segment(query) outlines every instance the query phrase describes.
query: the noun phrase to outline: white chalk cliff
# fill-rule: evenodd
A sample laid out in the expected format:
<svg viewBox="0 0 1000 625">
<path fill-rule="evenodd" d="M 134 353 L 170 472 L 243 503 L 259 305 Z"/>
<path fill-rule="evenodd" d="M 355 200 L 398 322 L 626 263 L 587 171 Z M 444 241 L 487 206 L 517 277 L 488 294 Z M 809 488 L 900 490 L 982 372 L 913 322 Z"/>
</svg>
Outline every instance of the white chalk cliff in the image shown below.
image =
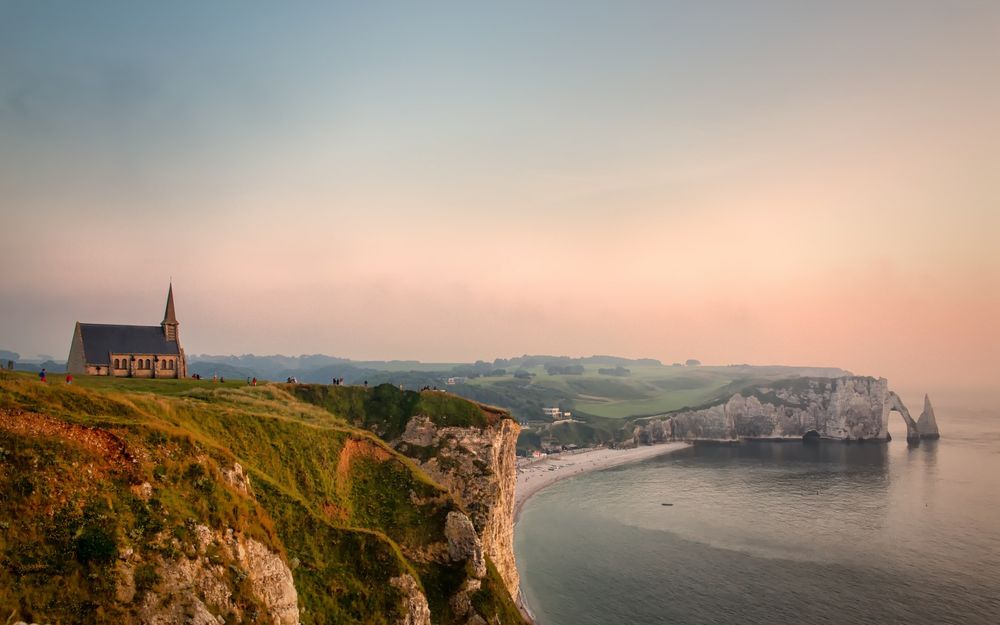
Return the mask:
<svg viewBox="0 0 1000 625">
<path fill-rule="evenodd" d="M 743 439 L 786 439 L 819 438 L 841 440 L 889 440 L 888 423 L 891 412 L 898 412 L 906 423 L 908 440 L 917 440 L 926 432 L 930 436 L 938 436 L 937 426 L 928 399 L 921 419 L 925 422 L 923 428 L 913 419 L 897 394 L 889 389 L 887 379 L 850 376 L 839 378 L 796 378 L 747 388 L 713 404 L 638 420 L 633 424 L 632 439 L 635 444 L 662 442 L 672 440 L 702 440 L 733 441 Z"/>
</svg>

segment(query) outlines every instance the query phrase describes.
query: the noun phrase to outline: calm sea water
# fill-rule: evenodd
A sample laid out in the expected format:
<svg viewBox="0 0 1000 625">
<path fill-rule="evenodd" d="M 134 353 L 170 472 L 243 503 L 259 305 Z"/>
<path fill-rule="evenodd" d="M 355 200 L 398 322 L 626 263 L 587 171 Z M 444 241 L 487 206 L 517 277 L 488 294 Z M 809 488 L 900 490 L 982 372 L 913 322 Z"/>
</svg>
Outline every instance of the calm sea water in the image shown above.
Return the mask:
<svg viewBox="0 0 1000 625">
<path fill-rule="evenodd" d="M 935 406 L 944 439 L 910 448 L 905 441 L 905 431 L 896 418 L 891 429 L 896 439 L 889 444 L 799 443 L 751 443 L 736 447 L 697 447 L 640 464 L 594 473 L 557 484 L 527 502 L 515 531 L 515 547 L 525 595 L 539 625 L 626 624 L 741 624 L 1000 623 L 1000 410 L 962 407 L 955 403 Z"/>
</svg>

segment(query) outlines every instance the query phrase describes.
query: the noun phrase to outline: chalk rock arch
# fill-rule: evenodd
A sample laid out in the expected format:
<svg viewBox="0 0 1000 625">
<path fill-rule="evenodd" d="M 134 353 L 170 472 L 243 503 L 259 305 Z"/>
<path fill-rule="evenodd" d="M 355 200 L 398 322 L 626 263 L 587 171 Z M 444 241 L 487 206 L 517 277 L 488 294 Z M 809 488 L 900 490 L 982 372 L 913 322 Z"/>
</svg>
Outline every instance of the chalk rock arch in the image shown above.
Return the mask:
<svg viewBox="0 0 1000 625">
<path fill-rule="evenodd" d="M 919 440 L 920 436 L 917 424 L 914 420 L 898 395 L 893 391 L 889 391 L 889 411 L 895 411 L 899 413 L 905 421 L 907 428 L 907 441 Z"/>
</svg>

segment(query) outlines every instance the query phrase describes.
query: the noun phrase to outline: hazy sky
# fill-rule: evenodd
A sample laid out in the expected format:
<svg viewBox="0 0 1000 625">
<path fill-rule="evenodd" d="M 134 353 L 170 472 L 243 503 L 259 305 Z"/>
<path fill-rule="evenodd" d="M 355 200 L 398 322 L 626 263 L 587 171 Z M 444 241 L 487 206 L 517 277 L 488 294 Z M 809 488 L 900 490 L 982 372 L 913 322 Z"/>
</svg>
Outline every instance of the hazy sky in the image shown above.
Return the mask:
<svg viewBox="0 0 1000 625">
<path fill-rule="evenodd" d="M 56 2 L 0 2 L 0 348 L 66 357 L 74 322 L 158 323 L 169 278 L 173 276 L 182 341 L 188 353 L 326 353 L 356 358 L 407 358 L 448 361 L 534 353 L 619 355 L 729 362 L 836 365 L 906 383 L 996 384 L 1000 370 L 1000 3 L 991 1 L 573 2 L 432 3 Z"/>
</svg>

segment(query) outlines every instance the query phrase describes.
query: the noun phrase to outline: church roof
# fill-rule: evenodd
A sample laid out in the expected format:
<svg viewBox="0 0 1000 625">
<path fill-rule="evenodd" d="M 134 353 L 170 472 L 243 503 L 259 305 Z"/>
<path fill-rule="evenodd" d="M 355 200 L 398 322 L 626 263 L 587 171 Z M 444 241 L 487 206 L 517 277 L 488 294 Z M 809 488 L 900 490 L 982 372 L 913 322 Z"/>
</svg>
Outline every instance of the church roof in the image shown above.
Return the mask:
<svg viewBox="0 0 1000 625">
<path fill-rule="evenodd" d="M 172 292 L 172 283 L 171 283 L 168 290 L 168 295 L 163 323 L 164 324 L 178 324 L 176 317 Z"/>
<path fill-rule="evenodd" d="M 109 365 L 109 354 L 179 354 L 179 347 L 177 342 L 166 340 L 162 326 L 148 326 L 93 324 L 81 323 L 80 328 L 84 349 L 85 359 L 88 364 Z"/>
</svg>

